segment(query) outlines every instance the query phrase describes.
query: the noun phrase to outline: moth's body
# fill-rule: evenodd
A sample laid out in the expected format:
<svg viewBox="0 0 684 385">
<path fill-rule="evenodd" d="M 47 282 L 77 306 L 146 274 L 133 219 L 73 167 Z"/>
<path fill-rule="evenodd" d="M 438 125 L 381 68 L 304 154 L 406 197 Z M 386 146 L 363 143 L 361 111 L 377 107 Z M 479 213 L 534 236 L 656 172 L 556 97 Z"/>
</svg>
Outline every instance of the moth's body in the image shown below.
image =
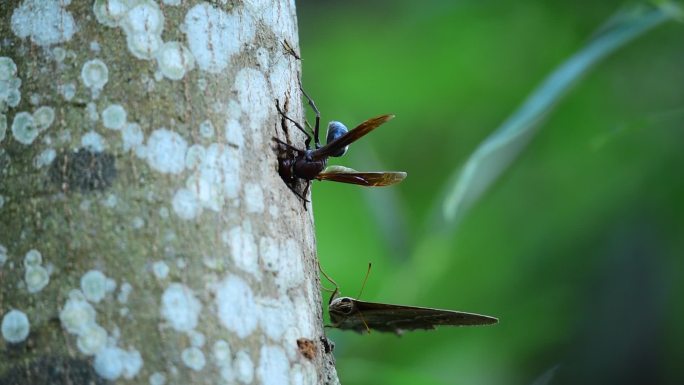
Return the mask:
<svg viewBox="0 0 684 385">
<path fill-rule="evenodd" d="M 404 331 L 417 330 L 417 329 L 430 330 L 442 325 L 461 326 L 469 326 L 494 324 L 498 322 L 498 318 L 473 313 L 412 306 L 397 305 L 362 301 L 349 297 L 338 297 L 331 300 L 329 304 L 329 314 L 333 327 L 346 330 L 351 330 L 362 333 L 372 330 L 400 334 Z"/>
</svg>

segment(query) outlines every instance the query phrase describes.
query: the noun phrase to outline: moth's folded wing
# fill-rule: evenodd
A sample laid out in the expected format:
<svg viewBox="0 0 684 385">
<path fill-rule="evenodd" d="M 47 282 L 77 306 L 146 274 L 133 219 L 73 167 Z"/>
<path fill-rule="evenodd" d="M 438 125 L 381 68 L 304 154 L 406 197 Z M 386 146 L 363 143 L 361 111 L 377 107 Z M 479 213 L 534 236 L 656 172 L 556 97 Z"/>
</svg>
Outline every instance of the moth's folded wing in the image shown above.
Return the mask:
<svg viewBox="0 0 684 385">
<path fill-rule="evenodd" d="M 330 166 L 316 176 L 316 179 L 321 180 L 327 180 L 365 186 L 387 186 L 401 182 L 408 175 L 404 172 L 396 172 L 392 171 L 388 172 L 360 172 L 350 168 L 339 166 Z"/>
</svg>

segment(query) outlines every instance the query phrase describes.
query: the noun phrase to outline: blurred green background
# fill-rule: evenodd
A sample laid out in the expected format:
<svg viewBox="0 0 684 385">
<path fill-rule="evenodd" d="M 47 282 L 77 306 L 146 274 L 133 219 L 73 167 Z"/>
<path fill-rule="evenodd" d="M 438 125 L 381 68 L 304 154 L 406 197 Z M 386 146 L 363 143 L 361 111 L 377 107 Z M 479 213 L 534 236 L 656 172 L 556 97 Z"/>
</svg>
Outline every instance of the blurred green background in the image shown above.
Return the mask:
<svg viewBox="0 0 684 385">
<path fill-rule="evenodd" d="M 392 112 L 398 117 L 352 146 L 347 156 L 331 162 L 363 170 L 407 170 L 408 178 L 398 186 L 375 190 L 329 182 L 314 183 L 313 194 L 319 258 L 326 271 L 336 279 L 345 295 L 357 296 L 369 261 L 374 265 L 361 299 L 477 312 L 500 317 L 500 323 L 494 327 L 440 329 L 397 336 L 379 333 L 367 335 L 330 330 L 342 384 L 530 384 L 556 367 L 551 384 L 684 384 L 684 177 L 684 24 L 668 21 L 618 50 L 586 75 L 543 121 L 536 136 L 518 158 L 456 226 L 445 227 L 440 220 L 443 199 L 451 177 L 489 134 L 507 118 L 549 73 L 580 48 L 625 3 L 617 1 L 394 1 L 298 1 L 303 83 L 321 109 L 323 122 L 339 119 L 351 127 L 372 116 Z"/>
</svg>

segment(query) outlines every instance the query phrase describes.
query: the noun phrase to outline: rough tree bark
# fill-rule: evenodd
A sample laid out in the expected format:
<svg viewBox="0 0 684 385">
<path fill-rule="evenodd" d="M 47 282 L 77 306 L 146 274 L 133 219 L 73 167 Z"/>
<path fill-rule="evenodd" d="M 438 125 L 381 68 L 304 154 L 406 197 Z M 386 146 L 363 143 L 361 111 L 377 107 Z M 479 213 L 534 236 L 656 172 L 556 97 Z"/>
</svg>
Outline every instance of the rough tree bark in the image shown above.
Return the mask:
<svg viewBox="0 0 684 385">
<path fill-rule="evenodd" d="M 338 383 L 331 354 L 324 345 L 312 215 L 278 178 L 272 135 L 298 143 L 304 141 L 299 132 L 282 133 L 274 102 L 278 97 L 295 119 L 303 118 L 297 81 L 299 62 L 283 48 L 283 41 L 298 47 L 294 1 L 265 0 L 200 2 L 173 0 L 9 0 L 0 5 L 0 287 L 2 334 L 0 341 L 0 384 L 100 384 L 109 381 L 130 384 L 205 384 L 238 383 L 289 384 Z"/>
</svg>

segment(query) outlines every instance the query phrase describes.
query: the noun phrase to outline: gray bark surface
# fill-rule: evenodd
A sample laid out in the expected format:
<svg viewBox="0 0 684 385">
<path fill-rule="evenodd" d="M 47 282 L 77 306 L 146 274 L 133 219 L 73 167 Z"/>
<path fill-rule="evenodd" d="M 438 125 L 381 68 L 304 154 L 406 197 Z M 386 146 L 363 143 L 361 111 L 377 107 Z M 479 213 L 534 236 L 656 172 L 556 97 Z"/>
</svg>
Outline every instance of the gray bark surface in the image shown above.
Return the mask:
<svg viewBox="0 0 684 385">
<path fill-rule="evenodd" d="M 0 384 L 293 384 L 338 383 L 332 353 L 325 349 L 312 214 L 279 178 L 272 136 L 303 144 L 301 132 L 284 133 L 274 104 L 277 97 L 293 118 L 304 121 L 297 77 L 301 63 L 282 46 L 286 40 L 297 51 L 298 41 L 294 1 L 203 2 L 166 0 L 99 0 L 93 1 L 24 0 L 3 2 L 0 11 L 0 271 Z"/>
</svg>

